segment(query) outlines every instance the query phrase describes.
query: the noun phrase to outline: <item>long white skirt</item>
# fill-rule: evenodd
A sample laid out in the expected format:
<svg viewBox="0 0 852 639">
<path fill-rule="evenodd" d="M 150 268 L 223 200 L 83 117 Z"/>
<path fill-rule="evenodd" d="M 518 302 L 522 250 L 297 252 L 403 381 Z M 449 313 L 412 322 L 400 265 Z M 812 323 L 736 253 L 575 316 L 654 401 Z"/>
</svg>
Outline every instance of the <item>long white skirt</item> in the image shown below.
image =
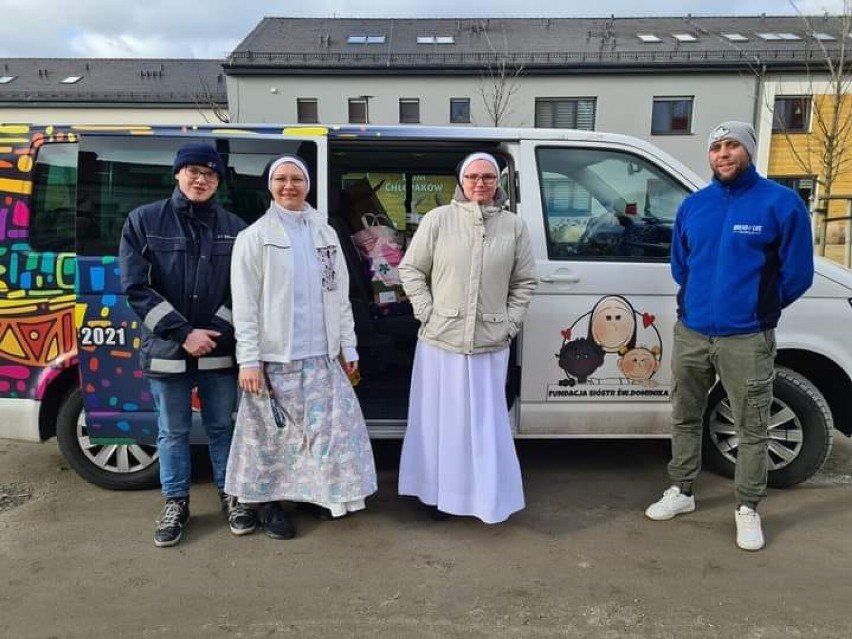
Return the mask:
<svg viewBox="0 0 852 639">
<path fill-rule="evenodd" d="M 472 355 L 452 353 L 419 340 L 414 360 L 407 428 L 402 449 L 399 474 L 399 494 L 417 496 L 423 503 L 436 506 L 442 511 L 453 514 L 474 516 L 486 523 L 499 523 L 524 507 L 522 477 L 511 431 L 505 397 L 505 385 L 509 350 Z"/>
</svg>

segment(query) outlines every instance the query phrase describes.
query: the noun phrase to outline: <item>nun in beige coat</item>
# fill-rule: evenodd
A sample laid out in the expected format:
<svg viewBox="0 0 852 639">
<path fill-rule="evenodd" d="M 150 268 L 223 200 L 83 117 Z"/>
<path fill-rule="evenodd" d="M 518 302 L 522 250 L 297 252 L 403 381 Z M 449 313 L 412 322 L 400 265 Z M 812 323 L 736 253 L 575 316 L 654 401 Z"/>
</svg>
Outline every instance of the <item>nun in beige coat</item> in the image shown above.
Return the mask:
<svg viewBox="0 0 852 639">
<path fill-rule="evenodd" d="M 418 497 L 439 519 L 447 514 L 475 516 L 486 523 L 499 523 L 524 507 L 522 479 L 504 395 L 511 339 L 519 332 L 538 280 L 526 225 L 518 216 L 504 208 L 507 197 L 498 184 L 501 169 L 493 155 L 475 152 L 461 163 L 458 175 L 459 186 L 451 203 L 428 212 L 420 225 L 399 268 L 401 280 L 421 324 L 412 377 L 407 430 L 403 444 L 399 476 L 399 493 Z"/>
</svg>

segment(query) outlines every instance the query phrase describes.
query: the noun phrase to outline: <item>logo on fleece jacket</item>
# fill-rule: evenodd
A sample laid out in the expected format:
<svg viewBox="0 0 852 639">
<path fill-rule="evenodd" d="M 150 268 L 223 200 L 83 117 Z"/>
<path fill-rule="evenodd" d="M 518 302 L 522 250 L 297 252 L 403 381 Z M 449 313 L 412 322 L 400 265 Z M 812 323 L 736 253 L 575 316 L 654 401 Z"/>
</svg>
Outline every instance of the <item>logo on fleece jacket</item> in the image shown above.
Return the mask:
<svg viewBox="0 0 852 639">
<path fill-rule="evenodd" d="M 734 224 L 732 228 L 734 233 L 749 235 L 758 235 L 762 233 L 763 227 L 761 224 Z"/>
</svg>

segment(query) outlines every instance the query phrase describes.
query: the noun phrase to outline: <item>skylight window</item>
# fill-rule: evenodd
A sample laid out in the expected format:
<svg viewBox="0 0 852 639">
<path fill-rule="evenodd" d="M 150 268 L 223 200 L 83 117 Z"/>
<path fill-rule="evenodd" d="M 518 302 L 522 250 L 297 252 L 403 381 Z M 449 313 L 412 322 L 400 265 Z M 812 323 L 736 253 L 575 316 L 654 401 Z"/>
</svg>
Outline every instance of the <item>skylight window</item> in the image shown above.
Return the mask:
<svg viewBox="0 0 852 639">
<path fill-rule="evenodd" d="M 812 37 L 817 40 L 824 41 L 833 41 L 837 39 L 833 35 L 823 32 L 813 32 Z"/>
<path fill-rule="evenodd" d="M 676 33 L 672 36 L 679 42 L 696 42 L 697 38 L 693 34 L 685 33 Z"/>
<path fill-rule="evenodd" d="M 0 84 L 7 84 L 13 81 L 17 76 L 0 76 Z"/>
<path fill-rule="evenodd" d="M 734 32 L 732 33 L 722 33 L 721 35 L 725 38 L 732 42 L 744 42 L 749 41 L 747 37 L 739 33 Z"/>
<path fill-rule="evenodd" d="M 417 44 L 455 44 L 454 36 L 437 36 L 431 35 L 429 36 L 417 36 Z"/>
<path fill-rule="evenodd" d="M 82 76 L 68 76 L 62 80 L 61 83 L 66 84 L 73 84 L 79 82 L 82 78 Z"/>
<path fill-rule="evenodd" d="M 794 33 L 788 32 L 777 33 L 782 40 L 795 41 L 801 40 L 800 36 Z"/>
<path fill-rule="evenodd" d="M 637 34 L 637 36 L 642 42 L 647 43 L 658 43 L 662 41 L 660 38 L 655 35 L 651 34 Z"/>
<path fill-rule="evenodd" d="M 371 35 L 367 36 L 366 43 L 369 44 L 385 44 L 386 40 L 384 35 Z"/>
<path fill-rule="evenodd" d="M 758 32 L 756 35 L 760 38 L 766 41 L 777 41 L 784 39 L 778 33 L 764 32 Z"/>
<path fill-rule="evenodd" d="M 367 41 L 367 35 L 351 35 L 347 37 L 347 43 L 352 44 L 365 44 Z"/>
</svg>

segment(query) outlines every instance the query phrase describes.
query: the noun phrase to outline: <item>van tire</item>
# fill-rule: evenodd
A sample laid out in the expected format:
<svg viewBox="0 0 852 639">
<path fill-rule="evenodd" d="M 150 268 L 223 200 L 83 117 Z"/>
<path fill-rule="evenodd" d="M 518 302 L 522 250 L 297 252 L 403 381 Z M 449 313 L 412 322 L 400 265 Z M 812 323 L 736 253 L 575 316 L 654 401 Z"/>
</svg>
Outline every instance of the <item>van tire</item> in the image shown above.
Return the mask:
<svg viewBox="0 0 852 639">
<path fill-rule="evenodd" d="M 808 479 L 818 472 L 825 462 L 831 450 L 833 433 L 833 420 L 829 406 L 819 390 L 801 374 L 786 368 L 776 368 L 770 419 L 770 442 L 768 484 L 772 488 L 790 487 Z M 705 466 L 724 476 L 733 477 L 735 472 L 736 446 L 732 423 L 726 416 L 727 397 L 720 383 L 710 393 L 704 422 L 703 439 L 703 455 Z"/>
<path fill-rule="evenodd" d="M 64 397 L 58 413 L 56 428 L 56 435 L 59 448 L 69 465 L 84 479 L 100 487 L 113 490 L 137 490 L 155 488 L 159 483 L 159 464 L 155 447 L 136 445 L 111 445 L 95 446 L 89 445 L 85 422 L 83 418 L 83 404 L 81 390 L 75 386 Z M 112 452 L 100 463 L 95 459 L 99 453 L 106 453 L 109 448 Z M 125 472 L 120 469 L 126 459 L 128 464 Z"/>
</svg>

